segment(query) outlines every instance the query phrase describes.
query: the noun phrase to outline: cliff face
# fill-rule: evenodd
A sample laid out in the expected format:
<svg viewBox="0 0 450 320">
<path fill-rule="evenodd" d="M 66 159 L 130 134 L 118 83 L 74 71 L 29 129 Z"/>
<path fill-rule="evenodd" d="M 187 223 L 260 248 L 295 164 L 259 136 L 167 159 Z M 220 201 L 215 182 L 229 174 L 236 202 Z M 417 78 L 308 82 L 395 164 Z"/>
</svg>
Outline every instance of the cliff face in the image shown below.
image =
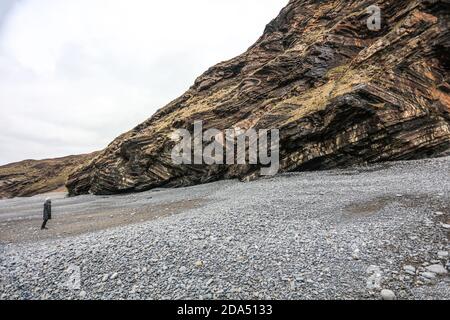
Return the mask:
<svg viewBox="0 0 450 320">
<path fill-rule="evenodd" d="M 154 116 L 118 138 L 89 163 L 70 175 L 67 185 L 71 195 L 87 193 L 105 194 L 145 190 L 159 186 L 182 186 L 228 178 L 242 178 L 255 175 L 259 166 L 175 166 L 171 160 L 171 151 L 174 145 L 170 138 L 176 128 L 191 128 L 195 120 L 204 120 L 204 128 L 280 129 L 280 171 L 319 169 L 391 160 L 410 159 L 437 155 L 450 147 L 450 90 L 449 77 L 450 55 L 450 31 L 449 24 L 450 0 L 382 0 L 376 1 L 350 0 L 292 0 L 267 27 L 262 37 L 243 54 L 229 61 L 220 63 L 206 71 L 185 94 L 158 111 Z M 381 10 L 382 23 L 380 31 L 371 31 L 367 26 L 367 8 L 376 2 Z"/>
<path fill-rule="evenodd" d="M 72 156 L 54 159 L 38 160 L 27 160 L 2 166 L 0 166 L 0 198 L 27 197 L 52 191 L 64 187 L 66 181 L 71 171 L 88 160 L 94 157 L 96 153 L 91 154 Z"/>
</svg>

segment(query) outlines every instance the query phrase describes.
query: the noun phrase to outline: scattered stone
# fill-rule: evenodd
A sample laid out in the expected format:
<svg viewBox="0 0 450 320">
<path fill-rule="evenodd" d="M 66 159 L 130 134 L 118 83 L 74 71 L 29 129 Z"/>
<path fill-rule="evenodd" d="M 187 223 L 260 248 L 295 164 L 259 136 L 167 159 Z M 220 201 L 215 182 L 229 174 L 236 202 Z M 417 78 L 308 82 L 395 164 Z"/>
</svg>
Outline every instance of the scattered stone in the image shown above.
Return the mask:
<svg viewBox="0 0 450 320">
<path fill-rule="evenodd" d="M 296 283 L 295 281 L 291 281 L 289 282 L 290 290 L 293 291 L 296 289 Z"/>
<path fill-rule="evenodd" d="M 424 278 L 430 279 L 434 279 L 436 276 L 436 274 L 432 272 L 425 272 L 421 274 Z"/>
<path fill-rule="evenodd" d="M 422 224 L 417 227 L 437 204 L 429 196 L 435 189 L 450 186 L 450 181 L 440 181 L 438 186 L 427 181 L 444 175 L 433 165 L 427 172 L 413 162 L 414 170 L 403 170 L 410 163 L 402 163 L 401 168 L 383 169 L 383 175 L 400 173 L 399 177 L 422 177 L 425 182 L 417 186 L 408 183 L 400 190 L 405 194 L 422 194 L 423 206 L 412 208 L 390 203 L 396 210 L 385 210 L 381 213 L 359 217 L 343 217 L 335 212 L 349 205 L 349 199 L 337 197 L 324 204 L 331 209 L 320 213 L 320 219 L 316 220 L 316 209 L 319 201 L 314 191 L 297 187 L 307 182 L 310 174 L 318 185 L 330 187 L 330 194 L 334 194 L 334 182 L 341 176 L 318 173 L 308 173 L 308 179 L 297 173 L 256 182 L 257 189 L 253 190 L 231 181 L 224 182 L 226 194 L 217 185 L 211 197 L 211 186 L 201 186 L 186 190 L 164 191 L 164 196 L 172 201 L 191 193 L 196 197 L 228 199 L 220 201 L 211 201 L 204 206 L 169 218 L 94 232 L 54 241 L 16 244 L 0 245 L 0 296 L 4 299 L 69 299 L 167 299 L 208 298 L 208 294 L 213 294 L 213 299 L 250 299 L 257 297 L 272 299 L 330 299 L 381 298 L 381 289 L 392 289 L 397 299 L 448 299 L 450 292 L 445 275 L 439 276 L 420 265 L 425 260 L 424 266 L 439 265 L 449 269 L 447 237 L 438 223 L 428 229 Z M 376 182 L 366 192 L 352 194 L 351 202 L 366 203 L 384 197 L 398 186 L 381 186 Z M 82 290 L 67 290 L 64 284 L 67 274 L 61 274 L 72 263 L 81 265 Z M 335 185 L 346 195 L 355 177 L 360 182 L 376 177 L 377 172 L 368 174 L 361 172 L 357 177 L 345 176 L 344 183 Z M 200 241 L 183 241 L 197 232 L 207 236 L 206 230 L 214 230 L 215 243 L 209 236 Z M 364 260 L 354 261 L 351 255 L 355 250 Z M 225 238 L 232 235 L 237 239 L 228 243 Z M 242 286 L 242 291 L 232 292 L 232 287 Z M 70 202 L 76 204 L 79 199 L 71 197 Z M 270 183 L 264 190 L 260 184 Z M 123 195 L 125 202 L 129 195 Z M 300 200 L 305 206 L 298 206 Z"/>
<path fill-rule="evenodd" d="M 447 270 L 440 264 L 434 264 L 436 265 L 431 265 L 427 267 L 426 266 L 426 271 L 427 270 L 434 273 L 439 275 L 446 274 L 447 272 Z"/>
<path fill-rule="evenodd" d="M 378 290 L 381 288 L 382 276 L 382 272 L 378 269 L 379 270 L 375 270 L 368 278 L 366 282 L 366 286 L 368 290 Z"/>
<path fill-rule="evenodd" d="M 434 259 L 430 261 L 432 265 L 433 264 L 440 264 L 440 260 L 438 260 Z"/>
<path fill-rule="evenodd" d="M 185 266 L 183 266 L 179 268 L 179 272 L 184 273 L 188 270 L 187 269 Z"/>
<path fill-rule="evenodd" d="M 355 260 L 359 260 L 360 258 L 360 251 L 359 249 L 355 249 L 352 254 L 352 258 Z"/>
<path fill-rule="evenodd" d="M 372 265 L 367 268 L 366 273 L 371 274 L 382 272 L 381 271 L 379 266 Z"/>
<path fill-rule="evenodd" d="M 201 268 L 199 267 L 203 267 L 204 263 L 203 261 L 199 260 L 195 262 L 195 266 Z"/>
<path fill-rule="evenodd" d="M 381 298 L 384 300 L 396 300 L 396 296 L 394 292 L 392 290 L 384 289 L 381 292 Z"/>
<path fill-rule="evenodd" d="M 416 269 L 415 267 L 410 265 L 407 265 L 403 267 L 404 271 L 407 273 L 411 275 L 415 275 L 416 273 Z"/>
</svg>

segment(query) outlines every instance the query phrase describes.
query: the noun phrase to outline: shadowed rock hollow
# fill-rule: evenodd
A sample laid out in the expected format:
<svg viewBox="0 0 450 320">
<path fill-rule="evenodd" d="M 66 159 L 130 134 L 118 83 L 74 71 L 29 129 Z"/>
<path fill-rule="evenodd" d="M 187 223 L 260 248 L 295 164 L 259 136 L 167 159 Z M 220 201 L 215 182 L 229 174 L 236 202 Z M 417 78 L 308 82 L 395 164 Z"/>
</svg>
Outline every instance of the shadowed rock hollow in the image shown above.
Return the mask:
<svg viewBox="0 0 450 320">
<path fill-rule="evenodd" d="M 67 186 L 71 195 L 90 193 L 107 194 L 145 190 L 160 186 L 184 186 L 222 179 L 253 177 L 259 170 L 258 166 L 231 166 L 173 165 L 170 153 L 175 143 L 169 138 L 176 128 L 191 129 L 195 120 L 203 120 L 205 128 L 280 129 L 280 161 L 281 171 L 321 169 L 382 161 L 411 159 L 439 155 L 450 148 L 450 106 L 449 61 L 450 33 L 449 22 L 450 2 L 446 0 L 425 1 L 419 0 L 375 1 L 381 7 L 382 27 L 380 31 L 369 31 L 367 9 L 374 1 L 343 1 L 291 0 L 278 17 L 268 24 L 261 38 L 242 55 L 212 67 L 196 80 L 194 85 L 183 95 L 160 110 L 149 119 L 116 139 L 96 157 L 70 175 Z"/>
</svg>

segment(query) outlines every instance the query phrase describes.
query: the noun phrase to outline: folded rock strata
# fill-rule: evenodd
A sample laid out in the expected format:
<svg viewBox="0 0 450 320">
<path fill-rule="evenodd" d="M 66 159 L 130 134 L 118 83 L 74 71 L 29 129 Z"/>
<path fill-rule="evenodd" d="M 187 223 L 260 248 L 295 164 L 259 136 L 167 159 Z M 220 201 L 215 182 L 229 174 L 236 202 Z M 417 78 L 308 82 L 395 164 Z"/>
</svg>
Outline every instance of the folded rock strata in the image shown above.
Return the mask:
<svg viewBox="0 0 450 320">
<path fill-rule="evenodd" d="M 71 171 L 85 162 L 95 157 L 96 153 L 91 154 L 71 156 L 61 158 L 40 160 L 27 160 L 2 166 L 0 166 L 0 198 L 27 197 L 52 191 L 59 189 L 64 190 L 67 179 Z"/>
<path fill-rule="evenodd" d="M 221 179 L 254 177 L 259 170 L 257 165 L 208 166 L 204 165 L 174 165 L 171 160 L 171 151 L 175 143 L 170 139 L 174 129 L 183 128 L 191 130 L 195 120 L 203 120 L 205 128 L 280 129 L 280 171 L 323 169 L 359 164 L 437 156 L 450 148 L 450 116 L 449 53 L 450 39 L 449 16 L 450 2 L 446 0 L 381 0 L 375 2 L 381 8 L 382 28 L 375 32 L 366 27 L 370 14 L 367 10 L 375 1 L 349 0 L 320 1 L 316 0 L 291 0 L 278 17 L 268 24 L 261 38 L 243 54 L 233 59 L 218 64 L 205 72 L 186 93 L 160 110 L 149 119 L 116 139 L 96 157 L 70 175 L 67 186 L 71 195 L 90 193 L 105 194 L 140 191 L 162 186 L 186 186 Z"/>
</svg>

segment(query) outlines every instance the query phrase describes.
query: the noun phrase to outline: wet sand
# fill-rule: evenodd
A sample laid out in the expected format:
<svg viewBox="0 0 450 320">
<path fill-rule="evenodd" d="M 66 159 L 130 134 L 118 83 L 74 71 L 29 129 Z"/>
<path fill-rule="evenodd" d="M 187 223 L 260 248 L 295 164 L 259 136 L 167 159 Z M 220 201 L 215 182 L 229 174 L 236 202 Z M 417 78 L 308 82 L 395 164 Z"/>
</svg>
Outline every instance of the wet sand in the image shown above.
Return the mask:
<svg viewBox="0 0 450 320">
<path fill-rule="evenodd" d="M 10 200 L 13 205 L 5 207 L 0 207 L 0 244 L 13 243 L 34 242 L 46 239 L 56 239 L 71 236 L 139 223 L 166 217 L 199 207 L 206 201 L 199 199 L 191 199 L 158 203 L 151 203 L 152 198 L 148 198 L 148 203 L 142 202 L 136 205 L 125 204 L 120 208 L 116 207 L 115 202 L 120 197 L 99 197 L 95 200 L 82 201 L 87 197 L 65 198 L 65 193 L 51 193 L 32 198 Z M 54 203 L 52 215 L 52 219 L 48 221 L 46 230 L 41 230 L 42 216 L 40 205 L 42 199 L 50 195 Z M 99 199 L 104 199 L 100 206 L 96 203 Z M 83 208 L 77 210 L 79 204 Z M 20 204 L 21 201 L 28 204 Z"/>
</svg>

